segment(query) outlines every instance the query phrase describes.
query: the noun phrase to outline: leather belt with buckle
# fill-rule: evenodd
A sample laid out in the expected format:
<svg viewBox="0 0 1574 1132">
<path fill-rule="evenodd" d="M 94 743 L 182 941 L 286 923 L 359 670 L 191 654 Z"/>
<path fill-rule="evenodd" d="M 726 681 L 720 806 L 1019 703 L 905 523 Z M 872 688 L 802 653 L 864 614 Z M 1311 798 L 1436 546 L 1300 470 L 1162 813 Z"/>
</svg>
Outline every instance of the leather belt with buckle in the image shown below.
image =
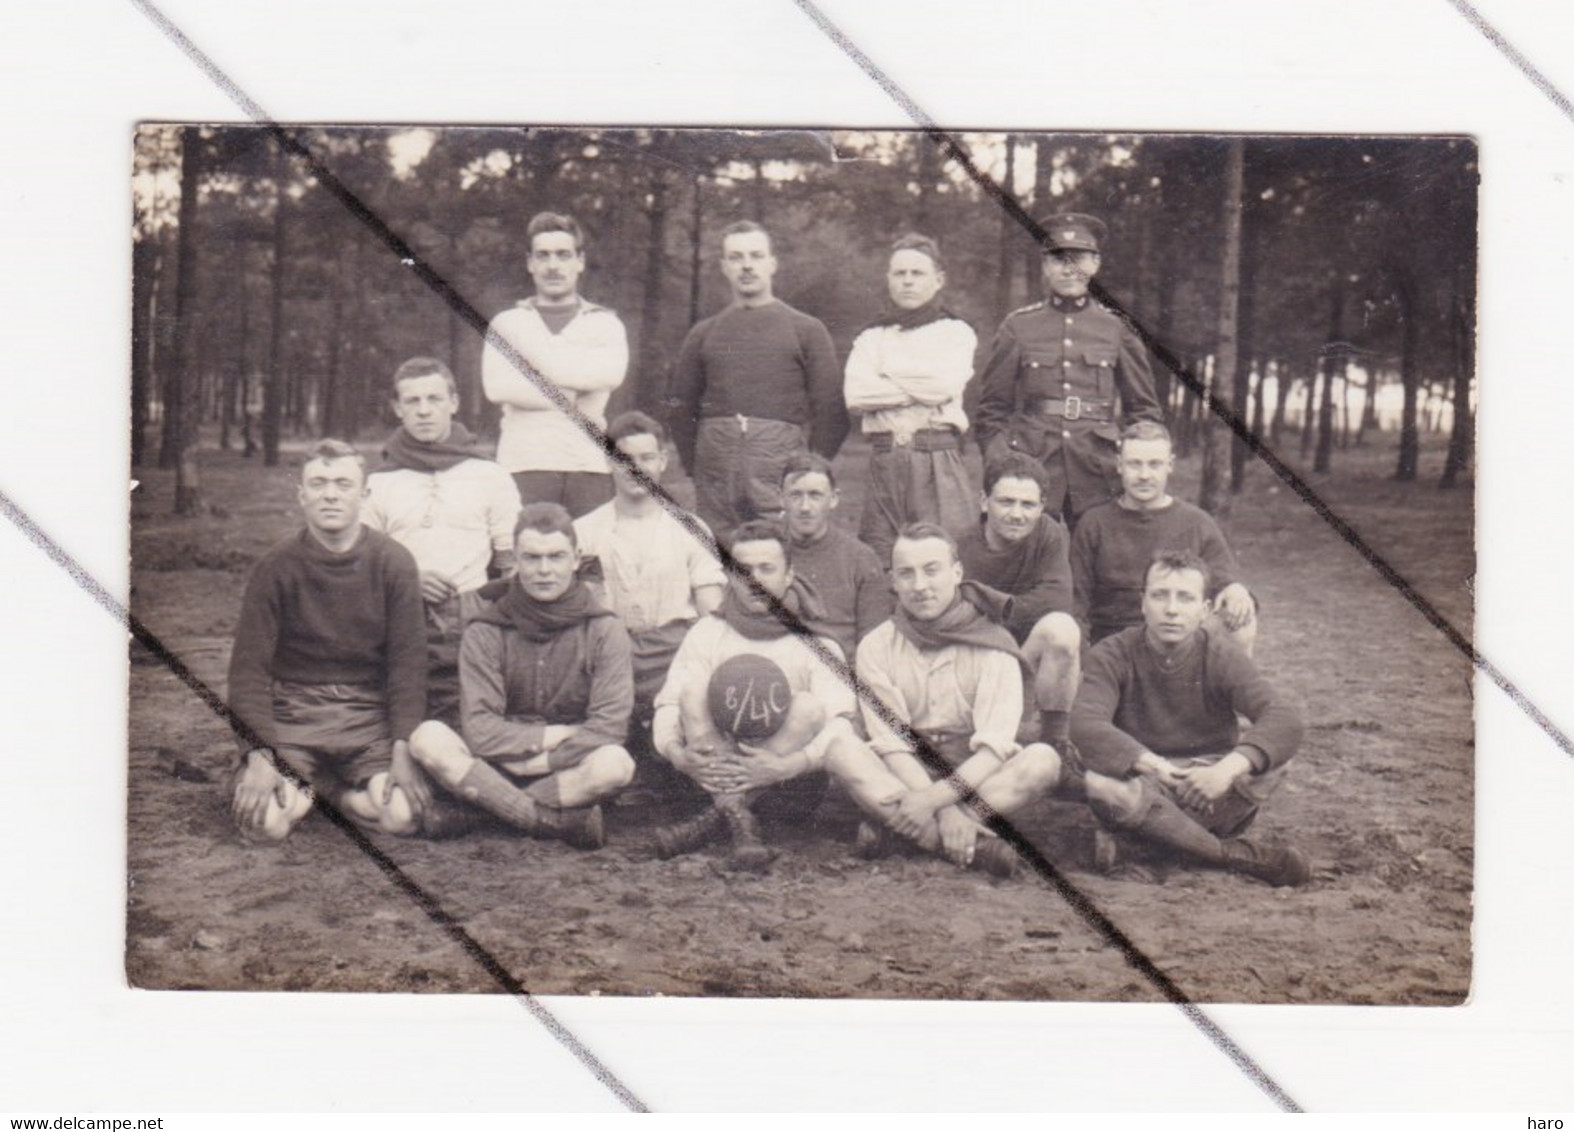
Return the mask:
<svg viewBox="0 0 1574 1132">
<path fill-rule="evenodd" d="M 1085 400 L 1074 395 L 1063 399 L 1044 398 L 1029 404 L 1034 413 L 1063 418 L 1068 421 L 1083 419 L 1102 421 L 1112 421 L 1113 402 L 1105 400 Z"/>
<path fill-rule="evenodd" d="M 887 452 L 894 448 L 910 447 L 916 451 L 942 451 L 960 448 L 960 438 L 955 430 L 947 428 L 939 429 L 923 429 L 916 432 L 905 443 L 897 439 L 891 432 L 872 433 L 870 439 L 872 449 L 877 452 Z"/>
</svg>

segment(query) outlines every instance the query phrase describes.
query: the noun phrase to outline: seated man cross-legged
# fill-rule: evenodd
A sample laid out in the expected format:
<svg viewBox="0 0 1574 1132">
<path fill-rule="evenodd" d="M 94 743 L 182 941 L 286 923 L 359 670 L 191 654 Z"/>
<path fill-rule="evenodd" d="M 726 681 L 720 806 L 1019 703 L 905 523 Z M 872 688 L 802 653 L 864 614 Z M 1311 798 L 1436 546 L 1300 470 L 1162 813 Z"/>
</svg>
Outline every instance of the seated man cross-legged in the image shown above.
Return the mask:
<svg viewBox="0 0 1574 1132">
<path fill-rule="evenodd" d="M 832 670 L 842 659 L 838 646 L 826 636 L 805 640 L 774 609 L 771 598 L 805 626 L 820 622 L 818 598 L 792 571 L 788 536 L 775 522 L 751 519 L 732 531 L 730 553 L 740 572 L 731 577 L 718 614 L 700 619 L 684 639 L 657 700 L 653 732 L 655 750 L 708 794 L 712 803 L 694 819 L 657 831 L 657 851 L 663 858 L 697 848 L 727 828 L 733 837 L 732 866 L 753 871 L 767 867 L 775 854 L 762 843 L 753 813 L 772 810 L 790 817 L 825 784 L 819 768 L 837 749 L 859 745 L 852 721 L 857 702 L 847 681 Z M 743 675 L 724 687 L 728 665 L 741 661 Z"/>
<path fill-rule="evenodd" d="M 426 639 L 419 574 L 413 556 L 395 541 L 362 525 L 359 516 L 366 495 L 364 461 L 350 445 L 325 439 L 307 453 L 298 490 L 306 528 L 272 549 L 258 563 L 246 588 L 230 663 L 228 691 L 232 712 L 247 728 L 231 809 L 244 837 L 280 841 L 311 810 L 315 791 L 333 790 L 326 798 L 362 824 L 391 834 L 413 834 L 430 802 L 430 789 L 412 760 L 407 743 L 422 718 L 426 697 Z"/>
<path fill-rule="evenodd" d="M 1021 747 L 1016 738 L 1023 708 L 1023 658 L 1009 632 L 999 622 L 1010 599 L 979 584 L 965 581 L 952 536 L 935 524 L 919 523 L 902 528 L 892 550 L 892 576 L 898 602 L 895 615 L 868 635 L 858 649 L 856 669 L 867 690 L 861 706 L 870 741 L 833 750 L 827 764 L 835 778 L 877 823 L 859 828 L 860 855 L 877 856 L 892 848 L 888 830 L 958 864 L 1010 877 L 1019 865 L 1016 852 L 985 827 L 980 816 L 1014 814 L 1051 790 L 1061 775 L 1061 758 L 1053 748 L 1040 742 Z M 923 759 L 910 736 L 913 732 L 949 768 L 947 772 Z M 969 804 L 975 794 L 982 807 Z"/>
<path fill-rule="evenodd" d="M 628 785 L 635 764 L 623 745 L 634 698 L 629 638 L 621 624 L 576 577 L 579 557 L 571 516 L 559 503 L 528 503 L 520 512 L 515 534 L 515 575 L 504 594 L 466 627 L 460 650 L 462 738 L 439 721 L 424 722 L 411 738 L 411 755 L 450 793 L 535 836 L 562 839 L 580 848 L 598 848 L 605 841 L 599 802 Z"/>
<path fill-rule="evenodd" d="M 1094 867 L 1108 872 L 1117 862 L 1120 835 L 1153 842 L 1191 861 L 1255 877 L 1275 885 L 1301 885 L 1311 877 L 1306 859 L 1293 848 L 1265 846 L 1242 837 L 1279 783 L 1304 734 L 1301 716 L 1259 673 L 1248 655 L 1222 630 L 1204 625 L 1211 608 L 1205 597 L 1210 578 L 1206 562 L 1188 551 L 1158 554 L 1148 569 L 1142 600 L 1144 623 L 1101 641 L 1088 655 L 1072 721 L 1072 734 L 1087 768 L 1085 780 L 1089 805 L 1101 824 L 1095 835 Z M 1238 717 L 1251 721 L 1242 735 Z"/>
</svg>

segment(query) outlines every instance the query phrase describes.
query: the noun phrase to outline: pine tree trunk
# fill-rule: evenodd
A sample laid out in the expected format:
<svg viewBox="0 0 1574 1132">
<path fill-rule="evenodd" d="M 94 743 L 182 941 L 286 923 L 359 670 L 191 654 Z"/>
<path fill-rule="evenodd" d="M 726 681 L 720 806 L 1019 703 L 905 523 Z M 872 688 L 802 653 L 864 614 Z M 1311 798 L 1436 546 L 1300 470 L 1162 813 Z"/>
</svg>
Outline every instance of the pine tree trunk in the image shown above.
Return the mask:
<svg viewBox="0 0 1574 1132">
<path fill-rule="evenodd" d="M 1293 382 L 1290 366 L 1285 359 L 1279 359 L 1275 366 L 1276 392 L 1274 411 L 1269 429 L 1270 442 L 1277 446 L 1286 422 L 1286 412 L 1288 396 Z"/>
<path fill-rule="evenodd" d="M 179 246 L 176 293 L 176 318 L 179 331 L 176 362 L 172 369 L 171 394 L 166 404 L 165 423 L 165 448 L 173 454 L 176 474 L 173 510 L 178 515 L 193 516 L 202 508 L 197 454 L 200 436 L 201 392 L 198 368 L 201 337 L 197 332 L 196 269 L 198 183 L 201 175 L 201 140 L 199 127 L 182 128 L 181 195 L 177 218 Z"/>
<path fill-rule="evenodd" d="M 231 308 L 238 307 L 237 341 L 233 345 L 233 357 L 221 360 L 220 419 L 220 447 L 227 452 L 231 447 L 231 434 L 237 418 L 237 404 L 246 362 L 250 306 L 246 285 L 246 244 L 238 242 L 236 246 L 240 263 L 234 277 L 238 291 L 238 300 Z"/>
<path fill-rule="evenodd" d="M 690 287 L 688 324 L 692 326 L 699 320 L 703 258 L 703 175 L 696 175 L 694 179 L 691 220 L 690 247 Z"/>
<path fill-rule="evenodd" d="M 1417 364 L 1418 322 L 1412 285 L 1407 278 L 1401 278 L 1397 288 L 1403 324 L 1401 344 L 1400 373 L 1404 396 L 1400 430 L 1398 461 L 1394 478 L 1402 482 L 1413 482 L 1418 475 L 1419 455 L 1419 435 L 1417 418 L 1419 386 L 1419 369 Z"/>
<path fill-rule="evenodd" d="M 131 374 L 131 423 L 130 456 L 132 468 L 142 467 L 146 454 L 152 380 L 152 353 L 157 255 L 153 235 L 146 233 L 133 245 L 133 280 Z"/>
<path fill-rule="evenodd" d="M 1256 380 L 1252 390 L 1251 434 L 1261 444 L 1265 437 L 1265 393 L 1266 363 L 1260 361 L 1256 373 Z"/>
<path fill-rule="evenodd" d="M 661 386 L 656 380 L 661 364 L 658 343 L 662 290 L 661 286 L 666 242 L 668 178 L 665 172 L 658 168 L 653 174 L 650 205 L 647 210 L 648 225 L 643 284 L 644 289 L 639 331 L 638 371 L 632 383 L 626 383 L 613 397 L 620 405 L 630 402 L 648 410 L 658 405 Z"/>
<path fill-rule="evenodd" d="M 1460 281 L 1456 273 L 1454 281 L 1453 323 L 1452 336 L 1454 372 L 1452 390 L 1453 420 L 1449 444 L 1439 487 L 1452 488 L 1471 467 L 1474 447 L 1474 419 L 1470 404 L 1470 392 L 1474 367 L 1474 344 L 1473 313 L 1461 299 Z"/>
<path fill-rule="evenodd" d="M 1218 326 L 1214 370 L 1215 386 L 1214 395 L 1220 401 L 1233 405 L 1241 404 L 1238 337 L 1241 285 L 1243 167 L 1243 140 L 1235 137 L 1227 143 L 1221 215 L 1224 239 Z M 1227 514 L 1229 503 L 1224 487 L 1224 472 L 1229 450 L 1229 434 L 1210 407 L 1205 409 L 1203 421 L 1204 457 L 1198 503 L 1203 509 L 1215 515 Z"/>
<path fill-rule="evenodd" d="M 1036 147 L 1035 168 L 1035 206 L 1039 220 L 1057 211 L 1054 199 L 1051 192 L 1054 172 L 1054 151 L 1047 135 L 1039 135 Z M 1028 274 L 1028 299 L 1029 303 L 1042 301 L 1046 295 L 1042 269 L 1042 249 L 1034 247 L 1034 265 Z"/>
<path fill-rule="evenodd" d="M 276 148 L 274 169 L 275 189 L 275 212 L 272 235 L 270 275 L 270 322 L 267 367 L 263 381 L 263 398 L 261 430 L 264 464 L 267 468 L 277 466 L 279 459 L 280 434 L 285 390 L 284 325 L 284 293 L 287 229 L 286 225 L 288 160 L 282 148 Z"/>
<path fill-rule="evenodd" d="M 1014 258 L 1013 252 L 1015 235 L 1018 227 L 1016 219 L 1002 207 L 1000 215 L 999 251 L 995 296 L 995 322 L 1002 321 L 1012 308 L 1011 299 L 1012 278 L 1011 265 Z M 1001 188 L 1004 193 L 1013 195 L 1015 180 L 1015 160 L 1017 141 L 1015 135 L 1008 135 L 1005 140 L 1006 154 L 1005 173 Z"/>
<path fill-rule="evenodd" d="M 1305 397 L 1301 421 L 1300 454 L 1303 461 L 1309 458 L 1313 450 L 1315 413 L 1319 383 L 1322 375 L 1322 359 L 1314 359 L 1314 364 L 1306 383 Z"/>
<path fill-rule="evenodd" d="M 1346 347 L 1343 340 L 1344 282 L 1342 277 L 1334 279 L 1328 335 L 1321 363 L 1323 374 L 1318 414 L 1317 443 L 1313 471 L 1326 472 L 1330 470 L 1333 440 L 1334 414 L 1333 386 L 1342 360 L 1346 355 Z"/>
</svg>

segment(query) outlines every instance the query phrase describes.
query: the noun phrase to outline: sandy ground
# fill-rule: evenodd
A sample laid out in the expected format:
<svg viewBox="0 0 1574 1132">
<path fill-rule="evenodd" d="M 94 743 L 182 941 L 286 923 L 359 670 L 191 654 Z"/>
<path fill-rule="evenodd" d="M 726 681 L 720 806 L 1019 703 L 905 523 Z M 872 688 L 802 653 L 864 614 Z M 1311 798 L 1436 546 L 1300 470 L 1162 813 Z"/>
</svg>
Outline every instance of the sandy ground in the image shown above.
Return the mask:
<svg viewBox="0 0 1574 1132">
<path fill-rule="evenodd" d="M 1297 844 L 1315 863 L 1311 885 L 1284 891 L 1242 878 L 1163 864 L 1104 878 L 1089 871 L 1090 818 L 1076 806 L 1050 801 L 1023 817 L 1022 827 L 1063 875 L 1194 1001 L 1455 1004 L 1469 993 L 1473 815 L 1471 665 L 1308 507 L 1257 467 L 1226 528 L 1264 610 L 1258 663 L 1306 701 L 1310 732 L 1287 783 L 1258 821 L 1257 833 Z M 784 851 L 768 876 L 728 873 L 719 848 L 663 863 L 641 846 L 653 825 L 682 813 L 681 805 L 611 808 L 609 847 L 590 854 L 496 830 L 442 843 L 375 837 L 373 844 L 526 989 L 539 993 L 1153 1001 L 1155 989 L 1041 877 L 1003 882 L 915 856 L 865 863 L 848 854 L 858 818 L 846 799 L 831 796 L 808 827 L 767 829 Z M 147 988 L 487 992 L 498 982 L 342 832 L 314 814 L 282 846 L 247 847 L 235 836 L 226 810 L 234 748 L 221 721 L 150 652 L 131 648 L 129 856 L 126 963 L 130 983 Z M 250 563 L 297 522 L 289 471 L 213 451 L 204 464 L 210 515 L 171 519 L 167 475 L 145 472 L 133 503 L 133 611 L 199 678 L 222 695 L 231 632 Z M 1468 635 L 1473 565 L 1471 492 L 1390 483 L 1391 447 L 1337 452 L 1335 475 L 1313 479 L 1321 498 Z M 845 482 L 842 522 L 856 519 L 858 451 L 838 459 Z M 1195 461 L 1176 481 L 1189 494 Z"/>
</svg>

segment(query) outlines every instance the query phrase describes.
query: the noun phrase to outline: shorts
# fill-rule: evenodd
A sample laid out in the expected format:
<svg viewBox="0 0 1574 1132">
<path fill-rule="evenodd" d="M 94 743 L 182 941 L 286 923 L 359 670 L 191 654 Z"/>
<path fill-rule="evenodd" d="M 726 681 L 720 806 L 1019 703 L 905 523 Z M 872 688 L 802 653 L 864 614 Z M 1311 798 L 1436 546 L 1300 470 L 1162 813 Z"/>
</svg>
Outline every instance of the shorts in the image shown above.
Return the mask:
<svg viewBox="0 0 1574 1132">
<path fill-rule="evenodd" d="M 383 688 L 367 685 L 318 685 L 276 681 L 273 686 L 273 717 L 278 741 L 274 749 L 277 755 L 315 787 L 327 776 L 357 789 L 375 775 L 391 770 L 392 743 Z"/>
<path fill-rule="evenodd" d="M 971 747 L 971 735 L 963 732 L 937 731 L 919 733 L 932 751 L 953 771 L 967 761 L 975 753 Z M 936 769 L 929 767 L 924 759 L 915 752 L 915 756 L 932 772 Z"/>
<path fill-rule="evenodd" d="M 1171 790 L 1154 778 L 1147 780 L 1184 809 L 1187 814 L 1221 839 L 1238 837 L 1245 833 L 1254 822 L 1260 808 L 1279 787 L 1287 770 L 1285 765 L 1260 774 L 1250 773 L 1237 779 L 1229 792 L 1215 803 L 1210 813 L 1200 814 L 1185 807 Z M 1208 766 L 1218 762 L 1221 756 L 1173 758 L 1169 760 L 1179 768 Z"/>
</svg>

